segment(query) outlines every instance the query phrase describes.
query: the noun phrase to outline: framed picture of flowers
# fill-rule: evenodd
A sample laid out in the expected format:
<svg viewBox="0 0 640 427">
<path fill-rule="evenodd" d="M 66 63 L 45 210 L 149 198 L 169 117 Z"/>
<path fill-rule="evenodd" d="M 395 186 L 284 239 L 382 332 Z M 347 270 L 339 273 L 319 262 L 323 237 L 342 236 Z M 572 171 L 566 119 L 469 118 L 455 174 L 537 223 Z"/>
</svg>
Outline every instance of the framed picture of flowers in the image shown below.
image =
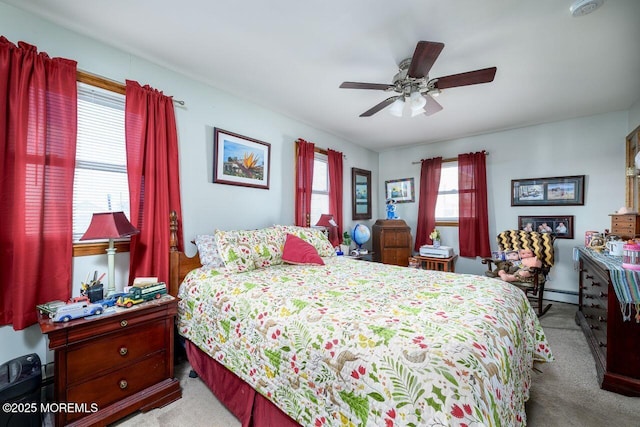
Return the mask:
<svg viewBox="0 0 640 427">
<path fill-rule="evenodd" d="M 214 128 L 214 171 L 213 182 L 217 183 L 265 189 L 269 189 L 270 161 L 271 144 L 217 128 Z"/>
</svg>

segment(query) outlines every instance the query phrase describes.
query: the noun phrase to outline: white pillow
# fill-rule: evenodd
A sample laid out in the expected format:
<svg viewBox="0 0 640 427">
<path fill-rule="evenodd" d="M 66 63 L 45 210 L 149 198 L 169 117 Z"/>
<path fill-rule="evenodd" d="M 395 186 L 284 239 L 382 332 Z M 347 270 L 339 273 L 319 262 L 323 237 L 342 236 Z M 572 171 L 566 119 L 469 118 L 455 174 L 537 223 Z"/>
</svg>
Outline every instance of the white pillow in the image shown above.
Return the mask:
<svg viewBox="0 0 640 427">
<path fill-rule="evenodd" d="M 223 267 L 225 265 L 223 260 L 219 253 L 216 241 L 215 236 L 211 235 L 197 235 L 195 239 L 195 243 L 197 247 L 200 260 L 203 266 L 211 268 Z"/>
</svg>

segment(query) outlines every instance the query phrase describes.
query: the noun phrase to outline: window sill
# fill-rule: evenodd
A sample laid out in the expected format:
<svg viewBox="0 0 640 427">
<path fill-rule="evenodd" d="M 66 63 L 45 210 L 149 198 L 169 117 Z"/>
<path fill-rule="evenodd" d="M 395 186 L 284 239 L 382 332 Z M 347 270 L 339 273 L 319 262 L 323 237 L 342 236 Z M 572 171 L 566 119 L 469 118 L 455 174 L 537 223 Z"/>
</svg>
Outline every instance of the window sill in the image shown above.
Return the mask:
<svg viewBox="0 0 640 427">
<path fill-rule="evenodd" d="M 459 222 L 455 220 L 451 221 L 452 220 L 446 220 L 439 221 L 441 220 L 436 220 L 435 226 L 446 226 L 457 227 L 459 224 Z"/>
<path fill-rule="evenodd" d="M 89 256 L 94 255 L 104 255 L 109 246 L 108 242 L 77 243 L 77 242 L 73 244 L 73 257 Z M 118 253 L 130 251 L 130 240 L 124 241 L 118 241 L 114 242 L 115 249 Z"/>
</svg>

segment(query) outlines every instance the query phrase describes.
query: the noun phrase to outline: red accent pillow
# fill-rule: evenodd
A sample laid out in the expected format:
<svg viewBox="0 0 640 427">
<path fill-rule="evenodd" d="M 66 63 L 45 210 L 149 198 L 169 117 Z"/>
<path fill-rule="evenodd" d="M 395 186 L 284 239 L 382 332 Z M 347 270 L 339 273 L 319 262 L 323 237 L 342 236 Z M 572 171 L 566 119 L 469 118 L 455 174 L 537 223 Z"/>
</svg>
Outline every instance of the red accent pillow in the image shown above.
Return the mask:
<svg viewBox="0 0 640 427">
<path fill-rule="evenodd" d="M 282 258 L 284 262 L 291 264 L 314 265 L 324 265 L 324 262 L 313 245 L 292 234 L 287 234 L 283 250 Z"/>
</svg>

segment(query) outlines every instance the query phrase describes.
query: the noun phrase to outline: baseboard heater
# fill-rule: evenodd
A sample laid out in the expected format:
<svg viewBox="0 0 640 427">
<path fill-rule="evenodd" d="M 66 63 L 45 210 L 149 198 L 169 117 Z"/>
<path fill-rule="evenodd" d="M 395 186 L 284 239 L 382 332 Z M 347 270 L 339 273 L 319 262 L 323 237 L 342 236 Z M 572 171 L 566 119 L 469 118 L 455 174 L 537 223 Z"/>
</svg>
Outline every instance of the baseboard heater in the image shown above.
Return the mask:
<svg viewBox="0 0 640 427">
<path fill-rule="evenodd" d="M 562 290 L 558 289 L 548 288 L 545 287 L 544 291 L 545 293 L 550 292 L 564 294 L 575 296 L 577 296 L 580 294 L 576 291 Z"/>
</svg>

